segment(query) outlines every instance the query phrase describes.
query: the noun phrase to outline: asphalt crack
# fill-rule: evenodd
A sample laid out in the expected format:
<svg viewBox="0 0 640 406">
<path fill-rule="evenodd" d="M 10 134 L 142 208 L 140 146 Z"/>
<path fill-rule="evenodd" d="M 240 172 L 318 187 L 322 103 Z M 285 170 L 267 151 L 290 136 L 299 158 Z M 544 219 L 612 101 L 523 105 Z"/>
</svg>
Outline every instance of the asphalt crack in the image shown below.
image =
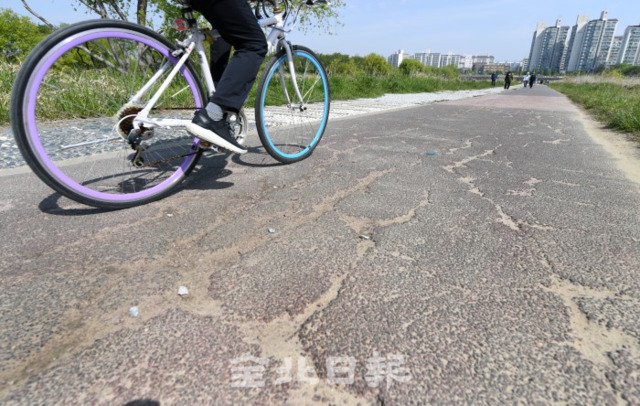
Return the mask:
<svg viewBox="0 0 640 406">
<path fill-rule="evenodd" d="M 487 156 L 494 155 L 496 151 L 500 146 L 500 145 L 494 149 L 486 150 L 483 153 L 465 158 L 463 160 L 455 162 L 451 165 L 443 166 L 443 169 L 450 173 L 455 173 L 455 170 L 464 167 L 469 163 Z"/>
<path fill-rule="evenodd" d="M 633 298 L 606 290 L 597 290 L 573 283 L 565 279 L 562 279 L 555 275 L 551 275 L 551 282 L 549 286 L 542 286 L 542 289 L 558 297 L 566 307 L 570 325 L 570 338 L 566 343 L 577 351 L 583 358 L 591 362 L 598 374 L 604 382 L 608 382 L 619 404 L 627 404 L 622 391 L 615 386 L 610 377 L 612 372 L 615 372 L 617 368 L 612 359 L 611 354 L 622 351 L 629 353 L 634 357 L 640 356 L 640 345 L 636 338 L 620 330 L 611 328 L 592 322 L 580 308 L 576 300 L 582 298 L 604 298 L 620 300 L 628 300 Z M 553 269 L 552 264 L 547 264 Z"/>
</svg>

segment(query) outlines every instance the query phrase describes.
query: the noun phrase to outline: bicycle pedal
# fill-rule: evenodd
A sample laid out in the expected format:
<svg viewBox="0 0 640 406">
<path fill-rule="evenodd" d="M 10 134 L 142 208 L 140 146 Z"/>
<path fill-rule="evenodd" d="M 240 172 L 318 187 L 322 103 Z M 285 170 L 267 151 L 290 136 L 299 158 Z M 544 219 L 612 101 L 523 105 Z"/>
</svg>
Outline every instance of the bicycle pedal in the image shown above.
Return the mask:
<svg viewBox="0 0 640 406">
<path fill-rule="evenodd" d="M 221 153 L 226 153 L 231 152 L 226 149 L 216 145 L 207 141 L 201 140 L 199 144 L 200 148 L 205 151 L 209 151 Z"/>
</svg>

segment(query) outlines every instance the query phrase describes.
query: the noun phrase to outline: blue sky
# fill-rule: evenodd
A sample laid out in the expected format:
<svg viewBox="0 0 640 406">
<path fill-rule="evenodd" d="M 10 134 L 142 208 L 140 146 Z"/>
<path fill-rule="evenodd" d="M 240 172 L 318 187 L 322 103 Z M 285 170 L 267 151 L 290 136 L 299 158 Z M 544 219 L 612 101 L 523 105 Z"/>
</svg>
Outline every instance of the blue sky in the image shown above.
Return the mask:
<svg viewBox="0 0 640 406">
<path fill-rule="evenodd" d="M 463 0 L 441 1 L 417 0 L 374 1 L 368 0 L 347 0 L 347 6 L 340 10 L 340 19 L 343 25 L 333 27 L 334 35 L 314 31 L 304 35 L 297 33 L 292 38 L 293 42 L 302 44 L 322 53 L 340 52 L 351 55 L 365 55 L 373 52 L 386 57 L 401 48 L 410 53 L 429 51 L 445 53 L 451 51 L 457 54 L 493 54 L 498 61 L 518 61 L 528 56 L 532 35 L 539 20 L 550 26 L 555 24 L 556 19 L 561 18 L 563 25 L 574 25 L 578 14 L 586 14 L 592 19 L 598 19 L 602 10 L 608 10 L 610 18 L 619 19 L 616 35 L 621 35 L 627 25 L 640 25 L 640 0 L 538 0 L 531 2 L 508 0 L 475 1 Z M 74 11 L 70 0 L 26 0 L 29 5 L 53 23 L 80 21 L 87 18 L 86 13 Z M 20 14 L 28 15 L 20 0 L 2 0 L 0 7 L 12 9 Z"/>
</svg>

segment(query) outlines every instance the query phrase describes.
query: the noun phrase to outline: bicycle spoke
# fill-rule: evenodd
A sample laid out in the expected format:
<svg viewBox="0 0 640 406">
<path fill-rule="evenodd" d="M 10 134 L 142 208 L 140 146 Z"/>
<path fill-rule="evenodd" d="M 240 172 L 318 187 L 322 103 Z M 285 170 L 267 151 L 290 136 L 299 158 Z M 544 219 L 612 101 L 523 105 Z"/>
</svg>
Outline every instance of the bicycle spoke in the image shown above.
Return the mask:
<svg viewBox="0 0 640 406">
<path fill-rule="evenodd" d="M 316 57 L 309 51 L 299 46 L 293 53 L 295 73 L 284 73 L 282 67 L 289 64 L 285 55 L 271 62 L 259 89 L 258 130 L 264 145 L 268 152 L 275 158 L 283 162 L 294 162 L 308 156 L 313 150 L 322 136 L 327 123 L 329 101 L 328 96 L 328 84 L 325 73 Z M 294 80 L 297 84 L 302 99 L 298 100 Z M 294 100 L 289 101 L 287 96 L 295 94 Z M 281 125 L 273 125 L 277 121 L 286 123 Z"/>
<path fill-rule="evenodd" d="M 24 113 L 34 125 L 17 130 L 38 159 L 29 164 L 38 167 L 36 173 L 48 179 L 60 192 L 80 201 L 97 206 L 120 207 L 138 204 L 166 193 L 180 181 L 195 163 L 201 154 L 194 146 L 194 141 L 182 130 L 165 127 L 134 127 L 134 119 L 162 82 L 153 83 L 137 104 L 129 101 L 165 64 L 173 65 L 177 60 L 171 56 L 172 52 L 158 34 L 130 23 L 95 21 L 69 26 L 55 35 L 40 51 L 48 59 L 46 64 L 34 65 L 28 76 L 22 80 L 20 91 L 24 97 L 37 92 L 33 102 L 20 104 L 29 108 Z M 149 111 L 148 118 L 161 120 L 174 119 L 191 113 L 206 97 L 198 85 L 196 76 L 191 67 L 181 69 L 165 92 L 159 95 L 157 106 Z M 140 160 L 133 161 L 138 149 L 143 149 L 139 155 Z M 134 143 L 130 146 L 127 140 L 130 134 Z"/>
</svg>

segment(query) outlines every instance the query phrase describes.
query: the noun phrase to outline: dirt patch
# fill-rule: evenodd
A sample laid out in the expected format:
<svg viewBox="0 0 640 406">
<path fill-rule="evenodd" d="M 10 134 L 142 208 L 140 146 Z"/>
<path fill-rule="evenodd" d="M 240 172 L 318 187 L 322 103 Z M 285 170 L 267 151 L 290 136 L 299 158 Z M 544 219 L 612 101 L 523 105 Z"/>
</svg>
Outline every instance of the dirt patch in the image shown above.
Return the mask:
<svg viewBox="0 0 640 406">
<path fill-rule="evenodd" d="M 607 129 L 600 123 L 597 122 L 581 109 L 577 109 L 578 121 L 582 123 L 588 135 L 598 144 L 602 146 L 605 150 L 616 158 L 616 163 L 619 169 L 624 172 L 627 178 L 640 185 L 640 149 L 637 144 L 631 141 L 626 134 Z"/>
</svg>

